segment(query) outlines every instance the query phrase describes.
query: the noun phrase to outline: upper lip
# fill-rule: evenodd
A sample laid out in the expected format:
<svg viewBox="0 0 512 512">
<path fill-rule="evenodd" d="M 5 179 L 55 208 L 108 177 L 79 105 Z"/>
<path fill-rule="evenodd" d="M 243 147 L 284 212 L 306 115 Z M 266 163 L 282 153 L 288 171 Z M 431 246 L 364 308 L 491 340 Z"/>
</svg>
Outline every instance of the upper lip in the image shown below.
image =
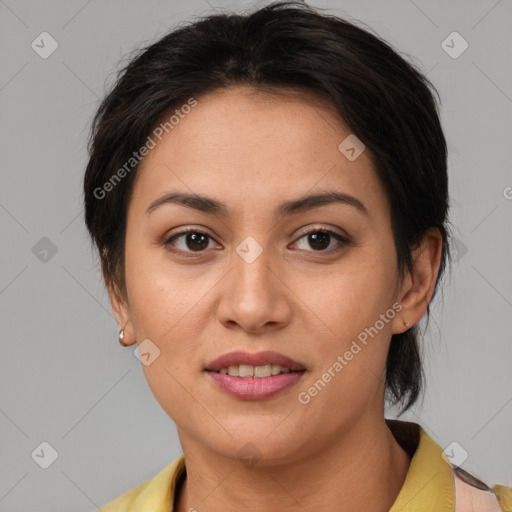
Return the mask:
<svg viewBox="0 0 512 512">
<path fill-rule="evenodd" d="M 243 364 L 255 366 L 270 364 L 279 365 L 292 371 L 298 371 L 306 369 L 302 365 L 288 357 L 276 352 L 270 351 L 266 351 L 255 353 L 251 353 L 243 351 L 235 351 L 223 355 L 213 361 L 206 366 L 204 370 L 213 371 L 219 371 L 223 368 L 227 368 L 230 366 L 237 366 Z"/>
</svg>

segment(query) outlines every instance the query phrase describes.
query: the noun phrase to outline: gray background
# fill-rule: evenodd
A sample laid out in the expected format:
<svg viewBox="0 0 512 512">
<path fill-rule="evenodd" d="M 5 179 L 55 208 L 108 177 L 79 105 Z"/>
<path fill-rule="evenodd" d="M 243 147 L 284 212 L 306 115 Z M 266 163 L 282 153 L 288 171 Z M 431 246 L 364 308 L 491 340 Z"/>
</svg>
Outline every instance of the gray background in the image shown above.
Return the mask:
<svg viewBox="0 0 512 512">
<path fill-rule="evenodd" d="M 238 10 L 253 4 L 222 1 L 70 1 L 0 0 L 0 126 L 1 156 L 0 221 L 1 225 L 0 294 L 2 349 L 0 363 L 0 511 L 91 511 L 152 476 L 181 453 L 175 427 L 151 394 L 133 350 L 118 346 L 116 326 L 83 223 L 80 185 L 87 159 L 85 145 L 91 117 L 126 53 L 153 40 L 184 19 L 228 7 Z M 449 167 L 453 225 L 459 255 L 450 278 L 436 301 L 424 347 L 428 385 L 424 404 L 401 418 L 419 422 L 443 448 L 455 441 L 470 454 L 462 466 L 488 483 L 512 485 L 512 271 L 512 228 L 511 121 L 512 99 L 511 45 L 512 1 L 373 1 L 340 0 L 309 3 L 362 21 L 403 52 L 410 55 L 441 91 L 443 120 L 450 151 Z M 440 43 L 455 30 L 470 44 L 459 58 L 449 57 Z M 44 60 L 30 45 L 45 30 L 59 43 L 56 51 Z M 46 470 L 39 466 L 50 453 L 31 456 L 44 440 L 58 452 L 58 459 Z"/>
</svg>

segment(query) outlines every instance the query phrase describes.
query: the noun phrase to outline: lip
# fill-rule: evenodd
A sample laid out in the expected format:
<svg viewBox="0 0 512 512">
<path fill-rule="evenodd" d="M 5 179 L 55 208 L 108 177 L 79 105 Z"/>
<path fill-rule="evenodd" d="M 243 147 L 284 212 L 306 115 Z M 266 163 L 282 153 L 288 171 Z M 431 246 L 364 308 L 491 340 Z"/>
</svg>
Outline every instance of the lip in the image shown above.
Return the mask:
<svg viewBox="0 0 512 512">
<path fill-rule="evenodd" d="M 220 369 L 243 364 L 255 366 L 270 364 L 279 365 L 292 371 L 306 370 L 302 365 L 290 358 L 279 353 L 271 351 L 266 351 L 255 353 L 251 353 L 243 351 L 235 351 L 223 355 L 211 362 L 205 367 L 205 371 L 216 372 L 220 371 Z M 260 380 L 264 380 L 267 378 L 263 378 Z"/>
<path fill-rule="evenodd" d="M 207 370 L 206 374 L 222 390 L 233 397 L 244 400 L 260 400 L 270 398 L 291 387 L 297 383 L 306 372 L 304 371 L 295 371 L 288 373 L 284 373 L 269 377 L 253 378 L 236 377 Z"/>
</svg>

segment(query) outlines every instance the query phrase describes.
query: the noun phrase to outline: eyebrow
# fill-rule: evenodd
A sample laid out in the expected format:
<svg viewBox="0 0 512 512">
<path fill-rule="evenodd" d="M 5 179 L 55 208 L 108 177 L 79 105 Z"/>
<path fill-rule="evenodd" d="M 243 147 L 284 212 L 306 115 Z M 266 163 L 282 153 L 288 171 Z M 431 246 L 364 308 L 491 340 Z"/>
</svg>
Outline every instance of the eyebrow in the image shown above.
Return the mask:
<svg viewBox="0 0 512 512">
<path fill-rule="evenodd" d="M 330 190 L 328 190 L 296 199 L 283 202 L 276 208 L 274 212 L 276 216 L 288 216 L 293 214 L 310 210 L 318 207 L 335 203 L 340 203 L 354 207 L 362 213 L 368 215 L 369 213 L 364 204 L 357 198 L 348 194 Z M 188 207 L 210 214 L 219 215 L 226 218 L 229 214 L 229 210 L 225 204 L 210 197 L 204 195 L 178 192 L 170 192 L 152 202 L 146 210 L 146 214 L 149 214 L 164 204 L 176 204 Z"/>
</svg>

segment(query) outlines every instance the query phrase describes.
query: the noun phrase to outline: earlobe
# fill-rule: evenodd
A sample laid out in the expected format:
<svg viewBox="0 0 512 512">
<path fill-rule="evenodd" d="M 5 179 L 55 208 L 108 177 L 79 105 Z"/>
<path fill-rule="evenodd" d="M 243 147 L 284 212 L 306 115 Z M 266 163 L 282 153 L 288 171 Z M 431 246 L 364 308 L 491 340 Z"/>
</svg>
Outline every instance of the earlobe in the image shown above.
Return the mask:
<svg viewBox="0 0 512 512">
<path fill-rule="evenodd" d="M 111 306 L 118 325 L 118 341 L 123 346 L 128 346 L 133 345 L 136 341 L 134 337 L 133 329 L 127 304 L 117 286 L 110 282 L 107 286 Z"/>
</svg>

